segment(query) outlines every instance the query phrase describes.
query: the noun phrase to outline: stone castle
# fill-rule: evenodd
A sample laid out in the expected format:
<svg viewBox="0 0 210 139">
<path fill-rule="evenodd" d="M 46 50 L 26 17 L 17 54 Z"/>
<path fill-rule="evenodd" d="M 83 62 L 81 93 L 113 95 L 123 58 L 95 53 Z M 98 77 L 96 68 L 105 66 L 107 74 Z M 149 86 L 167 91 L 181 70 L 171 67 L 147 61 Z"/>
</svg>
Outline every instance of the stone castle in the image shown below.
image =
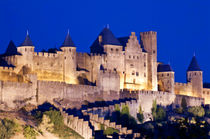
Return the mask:
<svg viewBox="0 0 210 139">
<path fill-rule="evenodd" d="M 95 101 L 98 100 L 110 100 L 133 96 L 137 92 L 142 103 L 148 103 L 146 99 L 157 99 L 160 104 L 180 103 L 180 99 L 184 96 L 189 98 L 189 103 L 197 105 L 202 104 L 210 104 L 210 88 L 203 88 L 203 73 L 198 64 L 194 55 L 187 71 L 187 83 L 177 83 L 174 79 L 175 74 L 170 65 L 161 63 L 157 61 L 157 33 L 153 31 L 143 32 L 140 33 L 140 42 L 133 31 L 130 36 L 118 38 L 116 38 L 109 28 L 105 27 L 90 47 L 90 53 L 80 53 L 76 51 L 76 46 L 73 42 L 68 31 L 66 38 L 59 49 L 49 49 L 48 51 L 36 52 L 33 50 L 35 48 L 27 32 L 26 38 L 20 46 L 16 47 L 11 40 L 5 53 L 1 55 L 0 70 L 0 101 L 3 106 L 13 108 L 25 103 L 40 104 L 46 101 L 50 101 L 54 99 L 58 99 L 69 102 Z M 156 97 L 150 97 L 151 95 Z"/>
</svg>

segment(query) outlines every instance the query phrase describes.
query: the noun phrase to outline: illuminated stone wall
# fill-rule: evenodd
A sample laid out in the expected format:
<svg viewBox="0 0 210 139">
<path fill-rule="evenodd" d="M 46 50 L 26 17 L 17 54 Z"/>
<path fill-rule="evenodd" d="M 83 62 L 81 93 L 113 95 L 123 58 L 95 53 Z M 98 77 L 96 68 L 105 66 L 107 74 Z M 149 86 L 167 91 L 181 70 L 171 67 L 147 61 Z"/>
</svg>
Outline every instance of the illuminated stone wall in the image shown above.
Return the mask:
<svg viewBox="0 0 210 139">
<path fill-rule="evenodd" d="M 158 87 L 159 91 L 170 92 L 170 93 L 174 93 L 174 72 L 158 72 Z"/>
<path fill-rule="evenodd" d="M 141 47 L 134 32 L 132 32 L 127 44 L 127 45 L 125 48 L 125 87 L 123 88 L 134 90 L 147 90 L 148 87 L 147 86 L 148 73 L 147 71 L 148 67 L 147 62 L 147 53 L 143 52 Z"/>
<path fill-rule="evenodd" d="M 192 96 L 193 95 L 192 92 L 192 84 L 190 83 L 180 83 L 176 82 L 175 85 L 175 94 L 179 95 L 183 95 Z"/>
<path fill-rule="evenodd" d="M 205 100 L 205 104 L 210 104 L 210 88 L 203 88 L 203 95 L 202 95 Z"/>
</svg>

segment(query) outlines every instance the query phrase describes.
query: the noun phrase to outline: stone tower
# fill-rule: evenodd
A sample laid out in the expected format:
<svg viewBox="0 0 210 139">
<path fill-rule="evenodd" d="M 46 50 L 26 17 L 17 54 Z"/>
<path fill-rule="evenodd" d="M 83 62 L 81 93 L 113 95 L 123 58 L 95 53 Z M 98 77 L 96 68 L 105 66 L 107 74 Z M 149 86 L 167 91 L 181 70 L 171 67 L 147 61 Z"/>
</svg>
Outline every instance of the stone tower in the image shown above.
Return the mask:
<svg viewBox="0 0 210 139">
<path fill-rule="evenodd" d="M 195 56 L 194 55 L 189 66 L 187 70 L 187 82 L 193 83 L 192 84 L 192 90 L 193 96 L 200 97 L 202 97 L 203 87 L 203 73 L 199 66 Z"/>
<path fill-rule="evenodd" d="M 76 74 L 76 48 L 70 36 L 69 31 L 68 31 L 67 35 L 61 47 L 60 48 L 63 52 L 63 80 L 68 83 L 75 84 L 77 83 Z"/>
<path fill-rule="evenodd" d="M 158 67 L 157 72 L 158 70 L 158 90 L 161 91 L 167 92 L 174 93 L 174 72 L 169 64 L 159 64 Z"/>
<path fill-rule="evenodd" d="M 22 57 L 21 55 L 20 58 L 18 60 L 18 65 L 25 66 L 31 68 L 32 71 L 33 69 L 33 58 L 34 50 L 34 46 L 29 36 L 29 34 L 27 30 L 27 34 L 24 41 L 17 49 L 18 52 L 21 53 Z"/>
<path fill-rule="evenodd" d="M 116 70 L 117 72 L 120 76 L 120 88 L 123 89 L 124 85 L 124 73 L 123 75 L 124 67 L 124 60 L 123 49 L 122 45 L 109 28 L 110 27 L 105 27 L 98 36 L 97 38 L 91 46 L 90 48 L 92 53 L 96 55 L 100 54 L 101 55 L 105 54 L 105 58 L 100 60 L 104 67 L 109 70 Z M 96 65 L 94 65 L 95 69 L 97 69 L 98 70 L 94 72 L 100 72 L 99 69 L 100 64 L 99 63 Z M 96 62 L 94 63 L 96 64 Z"/>
<path fill-rule="evenodd" d="M 149 90 L 153 90 L 156 91 L 157 89 L 157 32 L 150 31 L 148 32 L 142 32 L 140 33 L 141 43 L 142 46 L 147 53 L 148 51 L 148 62 L 147 60 L 148 64 L 147 64 L 148 66 L 148 72 L 147 70 L 148 74 L 148 88 Z"/>
</svg>

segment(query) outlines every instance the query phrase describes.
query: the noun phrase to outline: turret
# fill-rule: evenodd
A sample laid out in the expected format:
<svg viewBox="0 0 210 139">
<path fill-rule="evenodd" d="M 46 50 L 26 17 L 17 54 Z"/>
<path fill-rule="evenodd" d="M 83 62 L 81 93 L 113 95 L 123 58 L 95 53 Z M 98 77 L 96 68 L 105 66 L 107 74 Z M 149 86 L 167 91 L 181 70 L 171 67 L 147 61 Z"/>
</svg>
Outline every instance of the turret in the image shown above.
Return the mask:
<svg viewBox="0 0 210 139">
<path fill-rule="evenodd" d="M 61 47 L 60 48 L 63 52 L 63 61 L 64 65 L 63 70 L 63 78 L 65 82 L 73 84 L 76 84 L 76 48 L 70 36 L 69 31 L 68 32 L 64 41 Z"/>
<path fill-rule="evenodd" d="M 202 97 L 203 87 L 203 73 L 199 66 L 195 56 L 194 55 L 189 66 L 187 70 L 187 82 L 193 83 L 192 84 L 192 91 L 193 95 L 198 97 Z"/>
<path fill-rule="evenodd" d="M 158 90 L 161 91 L 167 92 L 174 93 L 174 72 L 169 64 L 159 64 L 157 70 L 158 74 L 157 72 L 158 76 Z"/>
<path fill-rule="evenodd" d="M 157 33 L 152 31 L 148 31 L 150 32 L 142 32 L 140 33 L 141 43 L 142 48 L 143 46 L 143 50 L 145 50 L 148 54 L 148 66 L 147 64 L 148 68 L 147 67 L 148 71 L 148 89 L 153 90 L 157 90 Z"/>
<path fill-rule="evenodd" d="M 26 66 L 31 68 L 32 70 L 33 68 L 33 58 L 34 50 L 34 46 L 29 36 L 29 34 L 27 30 L 27 34 L 24 41 L 17 49 L 18 52 L 22 55 L 20 59 L 18 60 L 18 64 Z"/>
</svg>

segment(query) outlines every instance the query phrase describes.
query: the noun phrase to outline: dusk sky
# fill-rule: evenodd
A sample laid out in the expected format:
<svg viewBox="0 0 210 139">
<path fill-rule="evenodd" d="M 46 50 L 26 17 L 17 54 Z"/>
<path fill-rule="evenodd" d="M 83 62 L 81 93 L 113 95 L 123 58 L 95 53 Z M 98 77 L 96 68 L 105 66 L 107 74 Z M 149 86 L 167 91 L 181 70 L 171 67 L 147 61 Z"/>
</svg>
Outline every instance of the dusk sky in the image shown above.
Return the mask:
<svg viewBox="0 0 210 139">
<path fill-rule="evenodd" d="M 90 52 L 90 46 L 104 27 L 109 24 L 111 30 L 117 38 L 130 35 L 131 32 L 135 32 L 139 39 L 139 32 L 154 30 L 158 32 L 158 61 L 166 63 L 170 63 L 175 73 L 175 80 L 181 82 L 186 82 L 186 71 L 194 52 L 201 68 L 204 72 L 204 82 L 210 82 L 210 41 L 210 0 L 120 0 L 57 0 L 0 0 L 0 53 L 4 53 L 10 40 L 13 40 L 17 46 L 23 41 L 26 35 L 26 31 L 28 28 L 30 36 L 37 51 L 54 47 L 59 48 L 63 42 L 69 28 L 70 34 L 76 46 L 78 52 Z"/>
</svg>

